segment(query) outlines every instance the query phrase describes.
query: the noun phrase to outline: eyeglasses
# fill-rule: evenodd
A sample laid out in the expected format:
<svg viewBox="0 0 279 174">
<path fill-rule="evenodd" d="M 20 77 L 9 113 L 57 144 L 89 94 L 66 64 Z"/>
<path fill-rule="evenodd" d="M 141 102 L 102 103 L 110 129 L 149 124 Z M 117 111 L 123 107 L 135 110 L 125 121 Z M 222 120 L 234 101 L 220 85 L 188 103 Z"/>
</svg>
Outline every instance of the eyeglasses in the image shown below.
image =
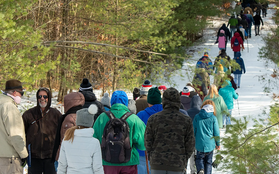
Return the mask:
<svg viewBox="0 0 279 174">
<path fill-rule="evenodd" d="M 22 97 L 24 95 L 24 91 L 17 91 L 17 90 L 15 91 L 21 94 Z"/>
<path fill-rule="evenodd" d="M 38 99 L 41 99 L 43 96 L 44 99 L 48 99 L 48 96 L 46 95 L 40 95 L 39 94 Z"/>
</svg>

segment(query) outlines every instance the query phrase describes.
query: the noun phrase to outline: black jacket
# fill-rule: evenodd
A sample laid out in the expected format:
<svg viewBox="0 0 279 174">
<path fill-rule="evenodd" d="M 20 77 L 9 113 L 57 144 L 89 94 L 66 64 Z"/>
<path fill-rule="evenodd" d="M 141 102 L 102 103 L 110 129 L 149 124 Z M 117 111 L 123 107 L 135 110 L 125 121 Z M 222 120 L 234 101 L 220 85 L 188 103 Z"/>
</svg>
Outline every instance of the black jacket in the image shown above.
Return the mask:
<svg viewBox="0 0 279 174">
<path fill-rule="evenodd" d="M 260 21 L 262 24 L 263 26 L 264 24 L 263 25 L 263 21 L 260 15 L 256 14 L 258 15 L 256 15 L 253 17 L 255 22 L 255 25 L 260 25 Z"/>
</svg>

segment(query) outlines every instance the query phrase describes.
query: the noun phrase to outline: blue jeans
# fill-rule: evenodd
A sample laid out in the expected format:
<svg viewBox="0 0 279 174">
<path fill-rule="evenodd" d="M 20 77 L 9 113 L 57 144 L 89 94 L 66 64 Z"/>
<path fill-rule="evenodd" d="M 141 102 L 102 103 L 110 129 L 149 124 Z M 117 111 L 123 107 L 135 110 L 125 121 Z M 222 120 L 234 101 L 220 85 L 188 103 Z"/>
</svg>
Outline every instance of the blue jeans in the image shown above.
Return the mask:
<svg viewBox="0 0 279 174">
<path fill-rule="evenodd" d="M 57 173 L 58 165 L 58 161 L 56 161 L 54 162 L 55 170 Z"/>
<path fill-rule="evenodd" d="M 248 36 L 251 37 L 251 30 L 252 24 L 248 24 L 247 31 Z"/>
<path fill-rule="evenodd" d="M 224 113 L 223 118 L 223 125 L 227 125 L 231 125 L 231 121 L 230 117 L 231 117 L 232 109 L 229 110 L 230 116 L 226 115 Z M 226 124 L 225 123 L 226 120 Z"/>
<path fill-rule="evenodd" d="M 137 165 L 138 174 L 147 174 L 146 160 L 145 156 L 139 156 L 139 162 L 140 162 L 138 166 Z M 150 171 L 151 171 L 149 162 L 148 160 L 149 170 Z"/>
<path fill-rule="evenodd" d="M 237 87 L 240 87 L 241 75 L 243 74 L 234 74 L 234 82 L 236 83 Z"/>
<path fill-rule="evenodd" d="M 212 163 L 213 151 L 209 152 L 201 152 L 197 151 L 197 153 L 196 160 L 195 160 L 198 173 L 202 169 L 204 170 L 204 174 L 211 174 L 212 172 Z"/>
<path fill-rule="evenodd" d="M 230 28 L 231 35 L 231 39 L 233 37 L 235 32 L 236 32 L 237 29 L 235 28 Z"/>
</svg>

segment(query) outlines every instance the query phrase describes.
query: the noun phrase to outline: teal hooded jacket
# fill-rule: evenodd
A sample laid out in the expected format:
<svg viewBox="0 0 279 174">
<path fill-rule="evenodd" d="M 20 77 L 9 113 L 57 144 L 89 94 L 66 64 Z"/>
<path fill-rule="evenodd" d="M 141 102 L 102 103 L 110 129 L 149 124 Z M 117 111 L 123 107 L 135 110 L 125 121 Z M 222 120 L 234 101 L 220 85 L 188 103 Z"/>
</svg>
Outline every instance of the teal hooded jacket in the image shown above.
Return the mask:
<svg viewBox="0 0 279 174">
<path fill-rule="evenodd" d="M 226 104 L 228 109 L 230 110 L 233 109 L 233 104 L 234 106 L 233 99 L 238 99 L 238 96 L 235 91 L 230 81 L 226 80 L 224 85 L 225 87 L 220 88 L 219 93 L 223 98 Z"/>
</svg>

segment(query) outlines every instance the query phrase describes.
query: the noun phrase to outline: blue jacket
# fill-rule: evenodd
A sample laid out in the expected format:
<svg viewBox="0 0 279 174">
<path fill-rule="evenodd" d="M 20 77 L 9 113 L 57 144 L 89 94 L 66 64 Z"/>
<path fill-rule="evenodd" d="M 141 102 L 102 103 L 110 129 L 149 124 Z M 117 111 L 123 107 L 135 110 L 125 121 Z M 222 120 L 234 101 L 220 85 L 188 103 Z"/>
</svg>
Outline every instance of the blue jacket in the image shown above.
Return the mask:
<svg viewBox="0 0 279 174">
<path fill-rule="evenodd" d="M 206 111 L 202 109 L 194 118 L 193 125 L 194 129 L 195 141 L 195 148 L 200 152 L 210 152 L 214 150 L 215 149 L 215 145 L 219 146 L 220 144 L 220 140 L 216 140 L 212 137 L 218 137 L 220 136 L 218 123 L 216 118 L 212 112 L 207 113 Z"/>
<path fill-rule="evenodd" d="M 233 99 L 238 99 L 238 96 L 235 91 L 230 81 L 227 80 L 223 83 L 227 83 L 223 86 L 225 87 L 220 88 L 219 93 L 223 98 L 226 104 L 228 109 L 230 110 L 233 109 Z"/>
<path fill-rule="evenodd" d="M 196 95 L 195 97 L 194 95 L 191 101 L 191 104 L 190 109 L 187 110 L 188 115 L 191 117 L 192 121 L 194 120 L 195 115 L 199 113 L 201 109 L 202 101 L 200 97 Z"/>
<path fill-rule="evenodd" d="M 205 68 L 208 72 L 208 70 L 212 70 L 213 72 L 213 65 L 211 60 L 208 56 L 204 56 L 202 57 L 198 60 L 198 61 L 196 65 L 196 68 Z M 212 73 L 208 73 L 209 75 Z"/>
<path fill-rule="evenodd" d="M 233 59 L 240 65 L 240 69 L 237 69 L 232 73 L 237 74 L 242 74 L 243 71 L 245 75 L 245 73 L 246 73 L 244 61 L 243 60 L 240 56 L 239 52 L 237 52 L 236 55 L 237 56 Z M 240 58 L 237 58 L 238 57 Z"/>
<path fill-rule="evenodd" d="M 148 120 L 150 116 L 154 114 L 163 110 L 163 108 L 162 104 L 156 104 L 152 106 L 145 109 L 146 110 L 140 111 L 138 114 L 137 112 L 137 116 L 145 123 L 146 126 Z M 145 152 L 140 150 L 138 150 L 140 156 L 145 156 Z"/>
</svg>

